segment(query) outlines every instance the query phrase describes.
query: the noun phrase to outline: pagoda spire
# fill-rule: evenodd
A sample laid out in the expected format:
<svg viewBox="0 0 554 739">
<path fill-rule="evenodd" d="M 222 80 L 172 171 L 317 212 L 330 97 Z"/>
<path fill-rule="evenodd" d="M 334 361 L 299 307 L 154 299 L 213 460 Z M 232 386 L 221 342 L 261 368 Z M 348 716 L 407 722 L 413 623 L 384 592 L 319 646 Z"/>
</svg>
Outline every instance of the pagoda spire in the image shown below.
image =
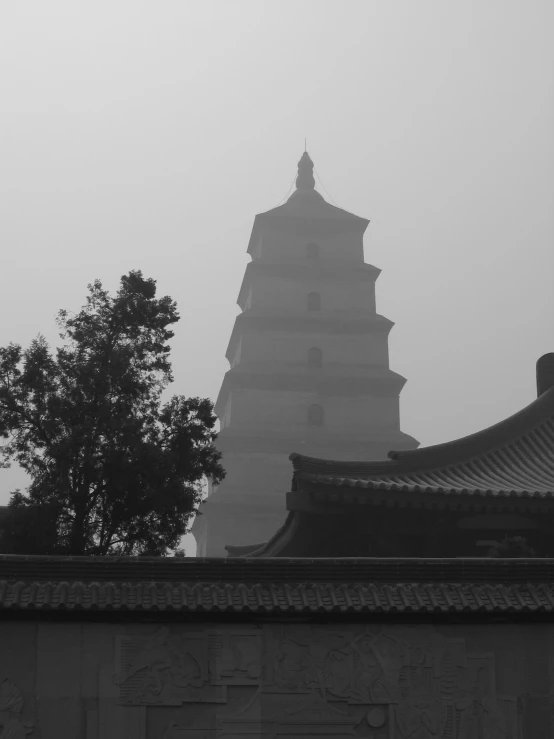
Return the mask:
<svg viewBox="0 0 554 739">
<path fill-rule="evenodd" d="M 315 180 L 313 174 L 314 164 L 306 150 L 304 152 L 298 163 L 298 173 L 296 181 L 296 188 L 303 191 L 315 189 Z"/>
</svg>

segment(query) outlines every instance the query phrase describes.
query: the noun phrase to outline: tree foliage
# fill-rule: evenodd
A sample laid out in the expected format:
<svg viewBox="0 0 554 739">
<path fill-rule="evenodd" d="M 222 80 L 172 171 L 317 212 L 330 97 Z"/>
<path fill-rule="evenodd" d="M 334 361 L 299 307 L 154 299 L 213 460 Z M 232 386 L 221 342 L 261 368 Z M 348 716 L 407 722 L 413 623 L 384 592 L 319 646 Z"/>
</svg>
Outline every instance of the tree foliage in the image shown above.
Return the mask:
<svg viewBox="0 0 554 739">
<path fill-rule="evenodd" d="M 213 404 L 207 399 L 174 396 L 162 407 L 161 394 L 172 380 L 168 341 L 174 336 L 170 327 L 179 320 L 175 302 L 168 297 L 156 298 L 156 281 L 144 278 L 139 270 L 122 277 L 120 287 L 114 298 L 96 281 L 88 287 L 87 303 L 76 316 L 60 310 L 57 320 L 64 344 L 53 356 L 43 336 L 37 337 L 26 351 L 14 343 L 0 349 L 0 435 L 9 440 L 4 448 L 6 462 L 16 460 L 32 479 L 26 494 L 12 493 L 4 528 L 4 543 L 13 551 L 38 549 L 42 552 L 75 555 L 164 555 L 168 549 L 175 551 L 201 498 L 202 481 L 208 476 L 217 484 L 224 476 L 215 442 Z"/>
<path fill-rule="evenodd" d="M 519 536 L 510 536 L 505 535 L 503 539 L 491 547 L 488 551 L 487 556 L 494 558 L 535 558 L 541 556 L 528 543 L 525 537 Z"/>
</svg>

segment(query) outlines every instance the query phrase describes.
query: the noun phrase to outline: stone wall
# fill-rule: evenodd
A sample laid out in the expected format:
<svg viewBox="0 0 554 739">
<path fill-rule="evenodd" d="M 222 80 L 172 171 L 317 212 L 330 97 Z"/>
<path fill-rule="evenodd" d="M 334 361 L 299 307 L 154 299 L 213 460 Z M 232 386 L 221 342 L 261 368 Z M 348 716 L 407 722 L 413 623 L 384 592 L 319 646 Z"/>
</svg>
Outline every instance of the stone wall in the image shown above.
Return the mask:
<svg viewBox="0 0 554 739">
<path fill-rule="evenodd" d="M 0 628 L 0 736 L 7 739 L 163 739 L 218 739 L 327 737 L 331 739 L 360 736 L 382 739 L 546 739 L 554 735 L 551 703 L 554 663 L 554 626 L 547 624 L 452 625 L 356 624 L 298 625 L 291 623 L 262 624 L 33 622 L 2 621 Z"/>
</svg>

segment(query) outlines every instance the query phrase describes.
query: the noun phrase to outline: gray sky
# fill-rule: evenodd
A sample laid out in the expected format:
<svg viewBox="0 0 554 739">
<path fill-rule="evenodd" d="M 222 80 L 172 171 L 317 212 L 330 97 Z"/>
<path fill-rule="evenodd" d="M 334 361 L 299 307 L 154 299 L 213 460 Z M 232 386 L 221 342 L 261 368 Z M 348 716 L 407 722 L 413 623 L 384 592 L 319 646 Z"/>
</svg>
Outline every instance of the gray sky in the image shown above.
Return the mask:
<svg viewBox="0 0 554 739">
<path fill-rule="evenodd" d="M 409 379 L 401 397 L 402 429 L 428 446 L 475 432 L 516 412 L 535 398 L 534 361 L 554 348 L 553 170 L 554 4 L 548 0 L 379 0 L 220 0 L 142 2 L 117 0 L 5 2 L 0 2 L 0 346 L 12 341 L 26 345 L 40 331 L 55 345 L 58 340 L 54 317 L 60 307 L 76 311 L 85 301 L 87 283 L 98 277 L 114 291 L 121 275 L 135 268 L 158 280 L 159 292 L 176 298 L 182 317 L 173 340 L 174 392 L 216 398 L 227 365 L 224 354 L 238 308 L 235 303 L 246 264 L 246 248 L 255 214 L 279 205 L 292 183 L 305 136 L 316 170 L 337 205 L 371 220 L 366 236 L 366 261 L 383 269 L 377 284 L 378 311 L 395 322 L 390 338 L 391 368 Z M 0 505 L 24 478 L 15 469 L 0 472 Z"/>
</svg>

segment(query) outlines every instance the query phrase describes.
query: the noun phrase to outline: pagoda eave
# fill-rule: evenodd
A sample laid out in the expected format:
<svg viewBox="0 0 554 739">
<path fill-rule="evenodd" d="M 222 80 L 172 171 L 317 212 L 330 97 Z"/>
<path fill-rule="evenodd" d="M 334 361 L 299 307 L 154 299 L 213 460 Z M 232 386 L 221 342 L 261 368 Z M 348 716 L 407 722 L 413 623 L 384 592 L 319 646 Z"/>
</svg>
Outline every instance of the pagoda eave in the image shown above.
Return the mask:
<svg viewBox="0 0 554 739">
<path fill-rule="evenodd" d="M 350 218 L 320 217 L 298 214 L 274 213 L 270 211 L 256 215 L 247 250 L 247 254 L 253 255 L 264 231 L 269 230 L 278 230 L 282 233 L 294 234 L 295 236 L 309 238 L 328 237 L 347 232 L 358 232 L 361 238 L 369 225 L 370 221 L 350 214 Z"/>
<path fill-rule="evenodd" d="M 248 291 L 256 277 L 263 276 L 301 282 L 316 272 L 318 280 L 323 281 L 327 280 L 332 281 L 340 277 L 348 277 L 349 281 L 375 283 L 381 272 L 380 269 L 370 264 L 341 266 L 333 265 L 329 267 L 327 263 L 313 263 L 300 262 L 296 264 L 287 264 L 261 263 L 252 262 L 247 265 L 237 300 L 237 303 L 242 310 L 246 310 L 246 302 Z"/>
<path fill-rule="evenodd" d="M 394 322 L 378 314 L 372 314 L 362 317 L 358 314 L 354 315 L 333 315 L 325 314 L 311 315 L 292 313 L 283 313 L 279 315 L 270 315 L 256 314 L 249 310 L 237 315 L 225 356 L 230 363 L 233 358 L 237 342 L 242 332 L 249 329 L 265 331 L 283 331 L 291 333 L 317 333 L 334 335 L 339 334 L 352 336 L 378 334 L 388 336 L 394 325 Z"/>
<path fill-rule="evenodd" d="M 306 427 L 302 432 L 290 433 L 280 432 L 275 429 L 260 429 L 256 435 L 247 430 L 225 428 L 219 432 L 215 446 L 224 454 L 260 454 L 291 455 L 292 451 L 302 449 L 312 453 L 329 456 L 336 454 L 340 451 L 345 459 L 374 459 L 385 456 L 391 447 L 402 448 L 414 448 L 418 443 L 416 439 L 398 430 L 383 428 L 380 432 L 364 435 L 354 433 L 350 435 L 329 433 L 319 427 Z"/>
<path fill-rule="evenodd" d="M 390 376 L 372 377 L 355 377 L 351 375 L 340 375 L 318 374 L 316 369 L 312 372 L 306 371 L 302 374 L 295 374 L 269 370 L 257 372 L 238 371 L 231 369 L 225 375 L 215 406 L 215 410 L 218 415 L 222 414 L 230 393 L 235 390 L 285 391 L 287 392 L 314 393 L 320 398 L 331 397 L 363 397 L 367 396 L 382 397 L 397 397 L 406 381 L 403 377 L 390 371 Z"/>
</svg>

